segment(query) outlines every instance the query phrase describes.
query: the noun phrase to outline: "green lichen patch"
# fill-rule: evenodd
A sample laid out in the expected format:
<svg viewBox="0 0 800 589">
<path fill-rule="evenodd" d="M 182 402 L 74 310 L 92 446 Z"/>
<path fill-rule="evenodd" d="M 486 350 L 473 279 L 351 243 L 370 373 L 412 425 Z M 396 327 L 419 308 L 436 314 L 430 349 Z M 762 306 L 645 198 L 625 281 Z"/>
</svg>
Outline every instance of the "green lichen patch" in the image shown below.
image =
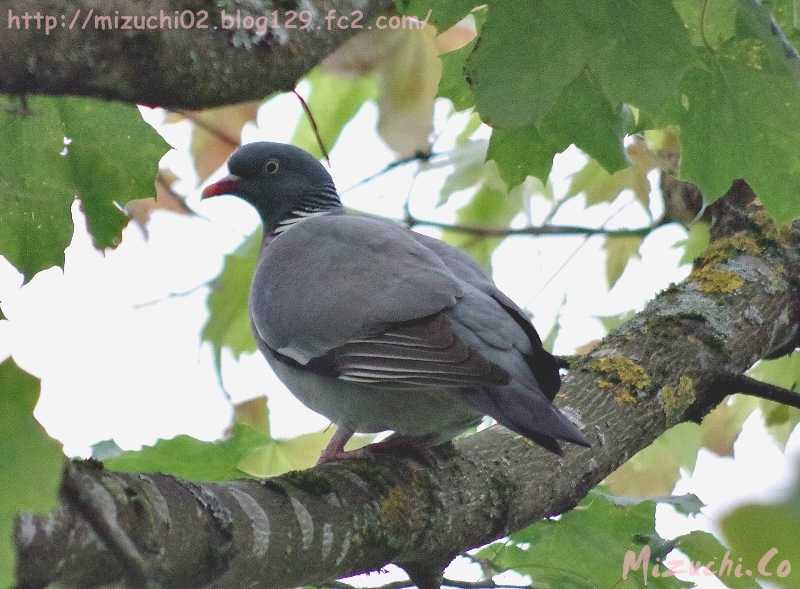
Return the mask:
<svg viewBox="0 0 800 589">
<path fill-rule="evenodd" d="M 413 494 L 408 492 L 407 488 L 401 487 L 393 487 L 389 492 L 380 499 L 379 504 L 381 518 L 385 521 L 387 525 L 396 530 L 404 530 L 406 534 L 410 534 L 419 529 L 424 525 L 424 521 L 421 521 L 420 511 L 415 507 L 416 503 L 414 499 Z"/>
<path fill-rule="evenodd" d="M 591 365 L 592 370 L 604 375 L 596 380 L 597 387 L 612 393 L 617 401 L 622 404 L 636 404 L 637 392 L 647 389 L 651 383 L 651 379 L 645 370 L 638 364 L 632 360 L 623 356 L 606 356 L 594 360 Z"/>
<path fill-rule="evenodd" d="M 678 423 L 686 409 L 695 402 L 696 395 L 694 382 L 689 376 L 681 376 L 676 387 L 668 386 L 663 387 L 659 394 L 659 399 L 664 410 L 668 424 Z"/>
<path fill-rule="evenodd" d="M 733 272 L 716 268 L 704 266 L 694 270 L 690 276 L 691 280 L 696 283 L 700 291 L 707 294 L 726 294 L 734 292 L 744 285 L 744 281 L 740 276 Z"/>
<path fill-rule="evenodd" d="M 318 496 L 327 494 L 333 491 L 333 487 L 328 479 L 310 470 L 301 470 L 297 471 L 289 471 L 281 477 L 295 487 L 310 494 Z"/>
<path fill-rule="evenodd" d="M 730 259 L 739 254 L 745 254 L 756 256 L 761 253 L 761 248 L 756 240 L 751 235 L 741 233 L 735 235 L 718 239 L 713 241 L 702 256 L 701 265 L 705 266 L 722 263 Z"/>
</svg>

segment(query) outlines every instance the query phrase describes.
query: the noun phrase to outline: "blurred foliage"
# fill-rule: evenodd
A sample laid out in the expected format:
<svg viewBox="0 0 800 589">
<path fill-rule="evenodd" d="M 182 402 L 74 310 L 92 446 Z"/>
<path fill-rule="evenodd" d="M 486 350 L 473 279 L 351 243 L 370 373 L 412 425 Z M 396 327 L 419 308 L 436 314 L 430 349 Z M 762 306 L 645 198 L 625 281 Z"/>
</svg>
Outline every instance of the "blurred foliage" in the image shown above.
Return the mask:
<svg viewBox="0 0 800 589">
<path fill-rule="evenodd" d="M 638 556 L 644 547 L 649 546 L 652 554 L 650 561 L 645 560 L 647 567 L 661 566 L 660 562 L 671 550 L 673 545 L 659 536 L 655 529 L 655 516 L 656 502 L 631 500 L 606 494 L 599 489 L 594 489 L 572 510 L 562 515 L 556 520 L 545 520 L 511 534 L 508 541 L 490 545 L 479 551 L 474 557 L 489 566 L 494 573 L 512 570 L 531 577 L 533 588 L 594 589 L 598 587 L 613 587 L 621 589 L 637 589 L 643 586 L 644 571 L 632 569 L 623 579 L 623 563 L 629 550 Z M 657 578 L 651 574 L 648 578 L 647 587 L 666 589 L 688 587 L 692 585 L 673 578 Z"/>
<path fill-rule="evenodd" d="M 336 142 L 346 123 L 352 119 L 366 101 L 375 95 L 375 82 L 370 76 L 349 77 L 328 73 L 324 69 L 318 68 L 307 77 L 312 88 L 306 102 L 317 120 L 319 136 L 326 149 L 330 149 Z M 308 117 L 302 117 L 297 125 L 291 142 L 318 157 L 323 156 L 319 144 Z"/>
<path fill-rule="evenodd" d="M 751 376 L 759 380 L 797 392 L 800 396 L 800 352 L 796 352 L 777 359 L 759 362 L 750 372 Z M 800 422 L 800 409 L 765 400 L 759 399 L 758 404 L 764 416 L 768 430 L 779 445 L 784 446 L 792 432 Z"/>
<path fill-rule="evenodd" d="M 723 0 L 707 3 L 684 1 L 622 4 L 611 0 L 590 3 L 571 0 L 554 5 L 489 1 L 486 21 L 475 44 L 447 58 L 440 94 L 454 98 L 458 109 L 470 104 L 470 97 L 456 78 L 460 68 L 483 120 L 495 129 L 495 143 L 516 140 L 528 150 L 498 150 L 498 165 L 507 180 L 520 181 L 519 175 L 504 170 L 544 171 L 550 167 L 539 162 L 564 148 L 563 141 L 576 144 L 613 173 L 621 161 L 610 146 L 619 145 L 619 132 L 630 127 L 624 103 L 639 110 L 639 125 L 648 124 L 646 128 L 679 127 L 684 150 L 681 160 L 681 177 L 698 185 L 708 203 L 724 195 L 734 178 L 745 178 L 776 217 L 784 222 L 800 214 L 800 205 L 795 197 L 800 187 L 800 129 L 795 118 L 800 106 L 800 89 L 796 84 L 798 69 L 769 28 L 767 12 L 759 4 Z M 424 18 L 430 8 L 432 17 L 448 24 L 481 3 L 476 0 L 444 6 L 439 2 L 398 2 L 399 7 Z M 798 38 L 797 7 L 787 0 L 769 3 L 792 40 Z M 508 96 L 526 97 L 509 101 Z"/>
<path fill-rule="evenodd" d="M 493 162 L 481 166 L 480 179 L 480 187 L 468 204 L 460 208 L 457 213 L 457 224 L 469 226 L 507 227 L 515 216 L 522 210 L 524 200 L 523 189 L 508 191 L 499 176 Z M 487 270 L 491 270 L 491 255 L 503 239 L 499 237 L 492 237 L 454 230 L 445 230 L 442 235 L 443 240 L 470 253 Z"/>
<path fill-rule="evenodd" d="M 257 257 L 261 242 L 261 231 L 259 230 L 250 235 L 233 253 L 226 255 L 222 272 L 212 283 L 208 299 L 209 315 L 201 333 L 201 340 L 211 344 L 218 376 L 221 376 L 221 357 L 223 348 L 228 348 L 236 359 L 243 353 L 256 351 L 256 345 L 251 329 L 249 316 L 248 303 L 251 279 L 255 270 Z"/>
<path fill-rule="evenodd" d="M 800 526 L 800 478 L 782 500 L 769 504 L 749 504 L 738 507 L 722 519 L 721 526 L 722 532 L 736 554 L 742 557 L 744 563 L 758 578 L 782 589 L 796 589 L 798 585 L 798 572 L 792 568 L 797 566 L 797 560 L 800 555 L 800 536 L 797 532 Z"/>
<path fill-rule="evenodd" d="M 703 222 L 695 222 L 689 228 L 687 238 L 677 243 L 675 246 L 683 248 L 684 252 L 680 260 L 680 264 L 690 264 L 704 253 L 710 241 L 710 228 L 708 224 Z"/>
<path fill-rule="evenodd" d="M 152 128 L 143 122 L 135 107 L 116 103 L 78 98 L 31 97 L 24 104 L 17 99 L 0 97 L 0 159 L 3 163 L 0 173 L 0 253 L 16 266 L 27 282 L 37 272 L 51 266 L 63 266 L 65 249 L 71 238 L 73 226 L 70 210 L 76 195 L 86 216 L 87 225 L 97 248 L 115 247 L 128 219 L 119 207 L 129 200 L 154 195 L 154 180 L 159 160 L 169 147 Z"/>
<path fill-rule="evenodd" d="M 160 441 L 139 450 L 123 452 L 105 460 L 104 464 L 108 469 L 127 472 L 157 472 L 171 474 L 185 479 L 201 481 L 218 481 L 242 478 L 260 478 L 279 475 L 289 471 L 308 468 L 314 465 L 333 434 L 335 428 L 329 427 L 322 431 L 298 436 L 287 440 L 273 438 L 270 434 L 267 398 L 262 396 L 239 404 L 234 407 L 234 422 L 223 439 L 212 442 L 202 441 L 186 435 Z M 360 447 L 371 441 L 372 436 L 358 435 L 347 445 L 348 449 Z"/>
<path fill-rule="evenodd" d="M 224 163 L 232 152 L 240 143 L 241 130 L 246 123 L 255 119 L 261 103 L 256 100 L 243 103 L 195 112 L 187 112 L 169 113 L 167 122 L 179 122 L 187 119 L 192 121 L 190 150 L 199 181 L 203 182 L 218 168 Z"/>
<path fill-rule="evenodd" d="M 678 538 L 674 542 L 675 546 L 690 559 L 692 566 L 696 565 L 705 566 L 712 565 L 707 569 L 715 572 L 717 577 L 724 582 L 729 589 L 759 589 L 760 585 L 743 571 L 740 577 L 736 575 L 735 565 L 738 564 L 738 554 L 732 554 L 722 542 L 712 534 L 705 532 L 695 531 Z M 681 559 L 676 559 L 681 569 L 691 571 L 690 566 Z M 725 563 L 726 553 L 733 566 L 729 568 Z M 706 576 L 698 566 L 701 572 L 695 574 Z"/>
<path fill-rule="evenodd" d="M 23 371 L 9 358 L 0 364 L 0 468 L 0 587 L 8 587 L 14 583 L 15 553 L 12 538 L 15 518 L 18 512 L 45 513 L 56 506 L 59 486 L 64 465 L 64 457 L 59 443 L 48 436 L 32 415 L 39 396 L 39 380 Z"/>
<path fill-rule="evenodd" d="M 625 270 L 630 260 L 635 257 L 639 257 L 639 249 L 643 241 L 643 237 L 634 235 L 630 236 L 610 236 L 606 238 L 605 244 L 605 248 L 607 255 L 606 276 L 609 289 L 613 288 Z"/>
</svg>

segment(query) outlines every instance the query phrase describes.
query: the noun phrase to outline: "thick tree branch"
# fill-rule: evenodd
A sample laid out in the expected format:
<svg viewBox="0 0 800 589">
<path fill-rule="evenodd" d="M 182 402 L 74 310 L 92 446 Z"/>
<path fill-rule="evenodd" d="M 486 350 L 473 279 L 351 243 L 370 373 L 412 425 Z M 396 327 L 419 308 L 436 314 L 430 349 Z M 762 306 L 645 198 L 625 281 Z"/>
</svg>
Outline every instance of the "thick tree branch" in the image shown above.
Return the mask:
<svg viewBox="0 0 800 589">
<path fill-rule="evenodd" d="M 273 92 L 291 90 L 298 80 L 346 39 L 366 27 L 381 12 L 393 7 L 392 0 L 173 0 L 159 0 L 144 3 L 133 0 L 112 0 L 101 2 L 90 0 L 36 0 L 4 4 L 0 24 L 5 31 L 0 36 L 0 92 L 18 94 L 78 95 L 179 108 L 197 109 L 262 98 Z M 263 34 L 244 29 L 244 17 L 267 17 L 269 29 Z M 238 27 L 223 30 L 222 13 L 240 18 Z M 330 14 L 343 19 L 336 21 L 326 18 Z"/>
<path fill-rule="evenodd" d="M 800 220 L 787 232 L 770 226 L 744 183 L 737 183 L 731 195 L 714 210 L 713 243 L 687 280 L 662 292 L 639 314 L 606 337 L 591 354 L 574 362 L 556 402 L 579 423 L 594 445 L 589 449 L 567 446 L 563 457 L 551 455 L 509 431 L 494 427 L 435 451 L 433 467 L 385 455 L 372 460 L 329 464 L 263 481 L 245 480 L 222 483 L 192 483 L 161 474 L 109 473 L 88 462 L 73 465 L 87 485 L 101 485 L 115 502 L 116 525 L 134 542 L 155 580 L 164 587 L 283 588 L 322 582 L 393 563 L 439 564 L 443 558 L 486 543 L 547 516 L 561 513 L 575 505 L 590 489 L 666 429 L 684 420 L 698 420 L 721 400 L 717 374 L 742 374 L 768 351 L 777 331 L 786 330 L 789 302 L 797 297 L 796 269 L 800 267 Z M 15 531 L 19 555 L 18 581 L 21 587 L 42 587 L 50 582 L 87 588 L 124 579 L 125 568 L 80 512 L 67 504 L 48 516 L 21 515 Z"/>
</svg>

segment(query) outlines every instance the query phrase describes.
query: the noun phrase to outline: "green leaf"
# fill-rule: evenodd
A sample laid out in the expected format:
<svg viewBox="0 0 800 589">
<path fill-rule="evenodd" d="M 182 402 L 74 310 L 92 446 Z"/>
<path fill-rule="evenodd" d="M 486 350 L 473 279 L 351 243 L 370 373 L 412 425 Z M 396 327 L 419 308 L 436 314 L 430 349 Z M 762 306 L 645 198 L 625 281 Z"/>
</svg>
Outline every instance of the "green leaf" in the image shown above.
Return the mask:
<svg viewBox="0 0 800 589">
<path fill-rule="evenodd" d="M 289 471 L 306 469 L 315 465 L 322 451 L 328 443 L 333 434 L 333 427 L 319 432 L 301 435 L 288 440 L 272 440 L 268 443 L 255 448 L 242 457 L 237 466 L 241 470 L 249 475 L 261 478 L 280 475 Z"/>
<path fill-rule="evenodd" d="M 486 3 L 479 0 L 395 0 L 396 8 L 403 14 L 412 15 L 436 25 L 440 32 L 449 28 L 466 16 L 474 7 Z"/>
<path fill-rule="evenodd" d="M 580 74 L 591 57 L 608 39 L 598 39 L 587 29 L 584 19 L 595 9 L 577 0 L 564 0 L 556 4 L 548 2 L 500 2 L 490 4 L 488 17 L 474 51 L 467 61 L 466 74 L 474 93 L 477 106 L 484 121 L 494 127 L 521 127 L 537 123 L 551 109 L 565 89 Z"/>
<path fill-rule="evenodd" d="M 129 200 L 153 195 L 158 163 L 168 146 L 152 128 L 143 121 L 135 107 L 118 103 L 75 98 L 29 97 L 27 114 L 21 114 L 11 99 L 0 98 L 0 133 L 4 139 L 0 146 L 0 159 L 4 164 L 0 173 L 0 253 L 19 269 L 27 282 L 36 272 L 51 266 L 63 266 L 65 249 L 72 235 L 71 205 L 76 195 L 81 201 L 89 229 L 98 248 L 115 247 L 128 220 L 120 207 Z M 65 146 L 65 136 L 71 142 Z"/>
<path fill-rule="evenodd" d="M 321 139 L 327 150 L 331 151 L 344 127 L 355 115 L 366 101 L 374 97 L 376 92 L 374 79 L 370 77 L 361 77 L 349 78 L 327 73 L 317 68 L 307 78 L 311 85 L 311 91 L 307 103 L 315 118 Z M 307 116 L 302 116 L 292 138 L 291 143 L 319 157 L 323 156 L 318 142 Z"/>
<path fill-rule="evenodd" d="M 667 495 L 648 498 L 634 497 L 615 495 L 606 493 L 599 488 L 596 492 L 602 495 L 602 496 L 620 506 L 627 506 L 638 505 L 644 502 L 652 501 L 658 503 L 671 505 L 680 513 L 684 515 L 696 515 L 700 514 L 702 509 L 705 505 L 695 494 L 673 495 Z"/>
<path fill-rule="evenodd" d="M 566 87 L 551 111 L 543 119 L 538 128 L 547 143 L 558 147 L 558 151 L 562 151 L 571 144 L 574 144 L 603 166 L 605 170 L 612 173 L 627 167 L 628 163 L 625 154 L 623 143 L 625 118 L 623 110 L 614 108 L 593 76 L 585 71 Z"/>
<path fill-rule="evenodd" d="M 484 183 L 467 205 L 459 209 L 456 224 L 502 228 L 507 227 L 513 218 L 522 210 L 523 199 L 521 190 L 506 192 L 493 164 L 487 163 L 484 169 Z M 449 244 L 463 249 L 487 269 L 491 268 L 491 255 L 503 239 L 500 237 L 490 237 L 452 230 L 443 231 L 442 239 Z"/>
<path fill-rule="evenodd" d="M 15 566 L 15 550 L 12 538 L 15 518 L 18 513 L 45 513 L 56 507 L 59 486 L 64 465 L 64 457 L 59 443 L 48 436 L 32 415 L 39 396 L 39 380 L 23 371 L 9 357 L 0 366 L 0 431 L 4 432 L 0 438 L 0 587 L 13 586 Z"/>
<path fill-rule="evenodd" d="M 675 484 L 679 477 L 681 468 L 693 470 L 701 441 L 701 432 L 697 425 L 689 423 L 681 423 L 665 432 L 650 445 L 635 455 L 608 477 L 606 482 L 613 493 L 617 495 L 655 497 L 671 494 Z"/>
<path fill-rule="evenodd" d="M 655 530 L 655 501 L 623 502 L 595 488 L 575 509 L 561 515 L 559 521 L 545 520 L 511 535 L 511 543 L 504 545 L 490 545 L 479 552 L 476 558 L 488 560 L 494 568 L 500 571 L 510 570 L 530 575 L 533 587 L 568 589 L 595 589 L 599 587 L 614 587 L 618 589 L 640 589 L 645 570 L 633 570 L 623 579 L 623 566 L 627 554 L 638 556 L 646 543 L 650 548 L 653 558 L 665 556 L 671 549 L 671 544 L 658 536 Z M 657 579 L 650 570 L 657 564 L 653 561 L 644 563 L 649 573 L 647 587 L 662 588 L 688 587 L 689 584 L 670 577 Z"/>
<path fill-rule="evenodd" d="M 756 366 L 750 370 L 750 375 L 754 378 L 770 384 L 791 390 L 796 390 L 800 384 L 800 353 L 796 352 L 777 359 L 771 360 L 762 360 Z"/>
<path fill-rule="evenodd" d="M 602 316 L 598 316 L 596 317 L 602 324 L 606 332 L 609 333 L 633 317 L 636 313 L 632 310 L 630 310 L 616 315 Z"/>
<path fill-rule="evenodd" d="M 501 176 L 508 186 L 513 187 L 519 185 L 530 175 L 546 181 L 551 169 L 554 155 L 566 146 L 559 146 L 551 143 L 539 133 L 535 126 L 529 126 L 518 128 L 493 130 L 487 154 L 487 160 L 495 160 Z"/>
<path fill-rule="evenodd" d="M 718 48 L 726 41 L 733 37 L 736 32 L 737 0 L 716 0 L 705 2 L 699 2 L 695 0 L 673 0 L 673 5 L 688 29 L 690 41 L 696 46 L 703 47 L 706 43 L 713 48 Z"/>
<path fill-rule="evenodd" d="M 721 456 L 733 456 L 733 446 L 741 431 L 743 423 L 759 406 L 760 400 L 753 397 L 735 394 L 732 400 L 723 402 L 704 418 L 700 427 L 702 446 Z"/>
<path fill-rule="evenodd" d="M 800 19 L 797 15 L 800 10 L 795 1 L 790 6 L 786 0 L 779 0 L 775 3 L 775 8 L 783 9 L 778 14 L 779 21 L 784 27 L 782 32 L 789 35 L 789 40 L 796 44 L 792 47 L 787 46 L 784 36 L 777 33 L 774 29 L 775 20 L 769 6 L 773 2 L 756 2 L 738 1 L 737 33 L 739 37 L 754 41 L 750 43 L 741 43 L 747 53 L 746 59 L 759 69 L 792 78 L 796 83 L 800 83 L 800 67 L 797 56 L 797 42 L 800 38 L 798 31 L 800 27 Z"/>
<path fill-rule="evenodd" d="M 689 40 L 686 28 L 670 2 L 620 2 L 616 0 L 604 0 L 591 3 L 591 9 L 601 14 L 594 17 L 600 30 L 596 35 L 602 35 L 606 41 L 602 49 L 592 54 L 590 66 L 613 103 L 628 103 L 654 114 L 677 102 L 679 83 L 688 68 L 697 61 L 696 53 Z"/>
<path fill-rule="evenodd" d="M 704 253 L 710 242 L 710 229 L 708 224 L 703 222 L 695 222 L 689 228 L 687 238 L 676 243 L 675 247 L 685 247 L 684 252 L 679 262 L 680 265 L 690 264 Z"/>
<path fill-rule="evenodd" d="M 438 95 L 452 101 L 455 111 L 461 111 L 473 106 L 474 102 L 472 91 L 465 78 L 464 72 L 466 61 L 475 46 L 476 39 L 464 46 L 441 56 L 442 70 L 438 88 Z"/>
<path fill-rule="evenodd" d="M 573 175 L 567 194 L 569 198 L 584 192 L 587 206 L 614 201 L 624 190 L 631 190 L 638 201 L 646 207 L 649 202 L 650 184 L 647 178 L 647 174 L 652 168 L 651 163 L 647 161 L 637 160 L 629 167 L 611 174 L 606 171 L 600 164 L 593 160 L 589 160 L 583 168 Z"/>
<path fill-rule="evenodd" d="M 782 503 L 768 504 L 752 504 L 737 508 L 722 519 L 720 526 L 724 537 L 734 553 L 742 557 L 744 566 L 759 578 L 770 582 L 771 586 L 787 589 L 796 589 L 800 580 L 800 571 L 796 570 L 797 558 L 800 553 L 800 535 L 796 534 L 800 526 L 800 488 L 796 487 L 792 496 Z"/>
<path fill-rule="evenodd" d="M 218 481 L 249 477 L 261 478 L 280 475 L 291 470 L 300 470 L 313 466 L 334 433 L 330 428 L 320 432 L 301 435 L 287 440 L 274 439 L 248 425 L 236 422 L 228 438 L 213 442 L 206 442 L 184 435 L 165 440 L 159 440 L 156 444 L 137 451 L 129 451 L 107 459 L 104 463 L 106 467 L 112 470 L 127 472 L 160 472 L 195 481 Z M 371 440 L 371 436 L 357 436 L 347 449 L 362 446 Z"/>
<path fill-rule="evenodd" d="M 226 256 L 222 272 L 212 285 L 207 302 L 209 313 L 208 319 L 201 332 L 201 340 L 212 344 L 218 376 L 221 370 L 221 350 L 227 347 L 237 359 L 242 353 L 256 351 L 256 345 L 252 334 L 249 317 L 248 300 L 251 280 L 254 273 L 261 241 L 261 233 L 260 228 L 246 239 L 233 253 Z"/>
<path fill-rule="evenodd" d="M 542 341 L 542 345 L 545 350 L 551 353 L 553 353 L 554 346 L 559 334 L 561 327 L 558 316 L 556 320 L 544 339 Z"/>
<path fill-rule="evenodd" d="M 639 257 L 639 250 L 643 240 L 641 236 L 632 235 L 632 236 L 608 236 L 605 243 L 605 249 L 607 253 L 606 273 L 609 289 L 612 289 L 618 280 L 622 275 L 628 263 L 634 256 Z"/>
<path fill-rule="evenodd" d="M 791 79 L 761 72 L 743 66 L 709 58 L 704 69 L 696 68 L 690 71 L 684 86 L 686 110 L 683 119 L 681 170 L 682 177 L 698 185 L 708 203 L 712 202 L 725 194 L 734 179 L 745 178 L 770 213 L 781 223 L 800 216 L 800 130 L 797 117 L 800 110 L 800 90 Z"/>
<path fill-rule="evenodd" d="M 784 33 L 795 48 L 800 47 L 800 10 L 797 6 L 796 0 L 762 0 L 760 8 L 772 14 Z"/>
<path fill-rule="evenodd" d="M 478 43 L 467 64 L 467 75 L 475 94 L 476 103 L 485 122 L 498 127 L 518 127 L 538 123 L 553 107 L 566 87 L 588 67 L 614 105 L 626 102 L 651 112 L 659 112 L 669 105 L 677 102 L 679 81 L 696 58 L 684 25 L 669 2 L 620 2 L 608 0 L 587 3 L 576 0 L 565 0 L 558 3 L 499 2 L 490 4 L 489 15 Z"/>
<path fill-rule="evenodd" d="M 800 352 L 796 352 L 774 360 L 765 360 L 760 362 L 750 371 L 750 375 L 755 379 L 796 392 L 800 397 Z M 800 409 L 765 400 L 759 399 L 759 405 L 765 418 L 767 429 L 780 445 L 784 446 L 791 434 L 800 422 Z"/>
<path fill-rule="evenodd" d="M 721 571 L 720 566 L 726 554 L 731 562 L 735 565 L 738 561 L 737 555 L 730 554 L 729 549 L 722 544 L 715 536 L 706 532 L 695 531 L 675 539 L 676 546 L 689 557 L 692 562 L 705 566 L 730 589 L 759 589 L 759 584 L 751 577 L 745 576 L 737 577 L 733 572 L 733 567 L 729 573 L 727 568 Z"/>
<path fill-rule="evenodd" d="M 440 196 L 437 206 L 443 204 L 455 192 L 475 186 L 485 177 L 485 162 L 487 142 L 483 140 L 474 140 L 465 143 L 455 149 L 449 159 L 453 165 L 453 169 L 446 179 L 440 192 Z"/>
<path fill-rule="evenodd" d="M 235 424 L 231 436 L 226 439 L 214 442 L 205 442 L 186 435 L 181 435 L 171 439 L 159 440 L 154 446 L 147 446 L 137 451 L 128 451 L 106 461 L 105 466 L 112 470 L 127 472 L 161 472 L 192 480 L 218 481 L 244 477 L 245 473 L 238 466 L 241 460 L 254 449 L 269 443 L 270 439 L 263 433 L 245 425 Z"/>
</svg>

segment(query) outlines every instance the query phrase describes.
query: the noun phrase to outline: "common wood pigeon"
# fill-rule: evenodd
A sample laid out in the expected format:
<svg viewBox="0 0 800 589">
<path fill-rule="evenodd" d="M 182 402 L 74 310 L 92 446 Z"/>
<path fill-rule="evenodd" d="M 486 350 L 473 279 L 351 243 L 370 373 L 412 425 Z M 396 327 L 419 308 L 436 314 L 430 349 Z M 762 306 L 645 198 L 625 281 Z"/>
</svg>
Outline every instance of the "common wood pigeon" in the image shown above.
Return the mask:
<svg viewBox="0 0 800 589">
<path fill-rule="evenodd" d="M 251 288 L 249 306 L 252 329 L 259 348 L 276 374 L 305 405 L 329 418 L 338 427 L 319 462 L 369 455 L 374 451 L 403 447 L 422 448 L 446 442 L 489 415 L 506 427 L 559 454 L 559 439 L 588 447 L 587 437 L 551 403 L 560 386 L 558 362 L 548 353 L 524 312 L 495 286 L 478 264 L 462 251 L 390 221 L 345 213 L 330 175 L 313 156 L 294 146 L 269 142 L 256 142 L 240 147 L 227 162 L 231 175 L 205 188 L 203 198 L 224 194 L 236 195 L 255 207 L 263 223 L 263 242 Z M 393 430 L 390 438 L 357 451 L 343 450 L 354 432 L 379 432 Z"/>
</svg>

